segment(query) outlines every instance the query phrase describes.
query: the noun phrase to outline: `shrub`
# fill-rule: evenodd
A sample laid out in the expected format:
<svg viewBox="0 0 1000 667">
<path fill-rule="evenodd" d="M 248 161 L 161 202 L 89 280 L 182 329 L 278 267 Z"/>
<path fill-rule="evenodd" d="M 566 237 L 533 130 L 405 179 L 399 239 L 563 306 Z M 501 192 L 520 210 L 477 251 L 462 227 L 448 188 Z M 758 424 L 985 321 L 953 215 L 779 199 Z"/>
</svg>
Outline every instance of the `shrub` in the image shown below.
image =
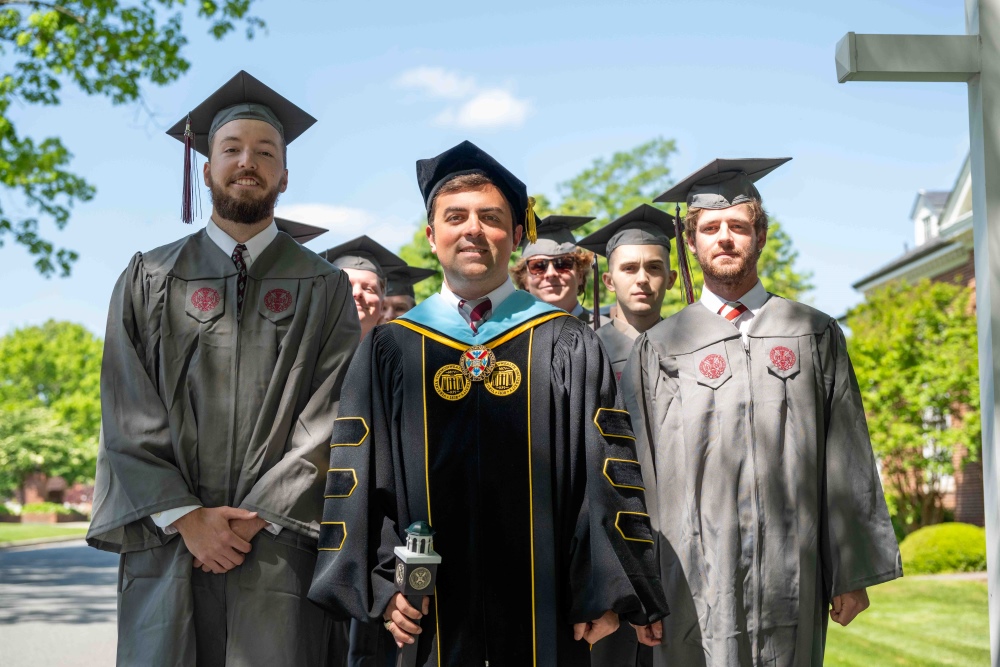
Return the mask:
<svg viewBox="0 0 1000 667">
<path fill-rule="evenodd" d="M 31 503 L 23 505 L 21 512 L 22 515 L 31 514 L 48 514 L 53 513 L 59 515 L 70 515 L 74 513 L 73 510 L 57 503 L 45 502 Z"/>
<path fill-rule="evenodd" d="M 986 567 L 986 542 L 985 529 L 962 523 L 944 523 L 921 528 L 910 535 L 899 545 L 906 574 L 930 574 L 948 572 L 963 572 L 984 571 Z"/>
<path fill-rule="evenodd" d="M 0 503 L 0 517 L 5 516 L 16 516 L 16 513 L 12 511 L 9 507 L 2 503 Z"/>
</svg>

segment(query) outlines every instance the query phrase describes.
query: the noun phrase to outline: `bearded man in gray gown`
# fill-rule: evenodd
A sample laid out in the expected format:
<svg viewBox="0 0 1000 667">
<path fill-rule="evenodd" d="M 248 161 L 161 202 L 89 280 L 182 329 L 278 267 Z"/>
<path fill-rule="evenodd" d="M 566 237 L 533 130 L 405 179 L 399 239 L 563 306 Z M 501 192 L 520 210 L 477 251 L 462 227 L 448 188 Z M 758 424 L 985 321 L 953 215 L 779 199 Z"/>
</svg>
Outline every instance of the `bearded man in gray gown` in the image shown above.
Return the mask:
<svg viewBox="0 0 1000 667">
<path fill-rule="evenodd" d="M 239 73 L 169 132 L 208 158 L 202 177 L 212 193 L 212 214 L 206 228 L 178 241 L 134 256 L 116 285 L 111 299 L 101 380 L 102 422 L 93 519 L 87 538 L 91 546 L 122 554 L 119 572 L 118 663 L 122 665 L 324 665 L 331 619 L 305 598 L 315 563 L 330 440 L 343 377 L 359 339 L 359 326 L 347 276 L 276 228 L 273 205 L 287 186 L 286 146 L 316 121 L 245 72 Z"/>
<path fill-rule="evenodd" d="M 686 238 L 705 274 L 701 300 L 653 327 L 636 341 L 622 378 L 623 391 L 633 420 L 660 565 L 660 574 L 672 614 L 664 620 L 664 643 L 654 649 L 655 664 L 722 667 L 766 665 L 770 667 L 822 665 L 828 618 L 845 626 L 869 605 L 866 588 L 902 576 L 901 564 L 869 438 L 858 385 L 840 327 L 834 319 L 810 307 L 764 291 L 756 267 L 767 237 L 767 217 L 754 182 L 788 160 L 714 160 L 656 200 L 687 203 Z"/>
</svg>

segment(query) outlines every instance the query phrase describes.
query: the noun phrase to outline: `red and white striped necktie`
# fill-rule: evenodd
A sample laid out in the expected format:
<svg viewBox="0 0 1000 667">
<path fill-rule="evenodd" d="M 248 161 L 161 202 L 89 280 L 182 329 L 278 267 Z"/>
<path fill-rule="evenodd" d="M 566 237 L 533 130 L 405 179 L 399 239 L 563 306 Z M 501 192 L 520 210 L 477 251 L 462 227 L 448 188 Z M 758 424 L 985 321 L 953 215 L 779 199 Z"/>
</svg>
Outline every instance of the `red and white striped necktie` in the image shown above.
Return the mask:
<svg viewBox="0 0 1000 667">
<path fill-rule="evenodd" d="M 748 308 L 737 300 L 736 302 L 726 302 L 719 309 L 718 314 L 723 316 L 727 321 L 734 322 L 743 314 L 748 311 Z"/>
<path fill-rule="evenodd" d="M 492 306 L 490 298 L 485 298 L 473 307 L 472 302 L 463 299 L 459 301 L 459 308 L 472 329 L 474 333 L 478 333 L 478 326 L 490 316 L 492 312 Z"/>
</svg>

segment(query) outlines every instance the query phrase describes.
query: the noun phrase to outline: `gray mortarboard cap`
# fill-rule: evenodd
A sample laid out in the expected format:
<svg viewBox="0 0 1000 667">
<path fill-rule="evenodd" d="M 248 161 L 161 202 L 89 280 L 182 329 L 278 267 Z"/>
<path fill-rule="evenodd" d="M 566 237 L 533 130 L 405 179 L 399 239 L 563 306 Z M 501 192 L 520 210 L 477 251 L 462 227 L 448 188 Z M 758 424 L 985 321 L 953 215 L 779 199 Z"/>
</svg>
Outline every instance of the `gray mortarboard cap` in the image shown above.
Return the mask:
<svg viewBox="0 0 1000 667">
<path fill-rule="evenodd" d="M 437 275 L 437 271 L 417 267 L 407 266 L 400 269 L 394 269 L 388 273 L 387 280 L 387 286 L 385 296 L 408 296 L 415 299 L 414 285 L 432 276 Z"/>
<path fill-rule="evenodd" d="M 778 158 L 716 159 L 695 172 L 672 187 L 653 201 L 658 202 L 686 203 L 689 208 L 722 209 L 755 200 L 760 201 L 761 197 L 754 183 L 793 158 Z"/>
<path fill-rule="evenodd" d="M 521 258 L 527 258 L 537 255 L 557 256 L 574 252 L 577 248 L 577 243 L 572 231 L 596 218 L 586 216 L 551 215 L 538 221 L 536 226 L 537 232 L 537 240 L 532 244 L 526 238 L 522 240 L 523 250 L 521 254 Z"/>
<path fill-rule="evenodd" d="M 290 144 L 316 122 L 315 118 L 246 72 L 242 70 L 168 130 L 167 134 L 183 142 L 188 128 L 193 135 L 193 149 L 207 157 L 211 140 L 218 129 L 229 122 L 240 119 L 251 119 L 263 121 L 275 127 L 282 136 L 286 144 Z"/>
<path fill-rule="evenodd" d="M 646 204 L 642 204 L 579 241 L 577 245 L 604 256 L 609 257 L 615 248 L 624 245 L 653 245 L 665 247 L 669 253 L 671 239 L 674 235 L 674 217 L 655 207 Z"/>
<path fill-rule="evenodd" d="M 366 235 L 363 235 L 322 252 L 320 256 L 330 262 L 336 267 L 342 269 L 353 269 L 373 271 L 382 279 L 386 279 L 388 272 L 403 268 L 407 266 L 402 259 Z"/>
<path fill-rule="evenodd" d="M 278 230 L 287 234 L 300 244 L 303 244 L 327 232 L 326 228 L 319 227 L 281 218 L 275 217 L 274 220 Z"/>
<path fill-rule="evenodd" d="M 524 226 L 526 235 L 529 239 L 534 238 L 535 232 L 534 199 L 528 196 L 525 184 L 491 156 L 470 141 L 464 141 L 435 157 L 416 161 L 416 168 L 418 184 L 428 212 L 435 195 L 441 186 L 456 176 L 477 173 L 485 175 L 498 187 L 512 208 L 514 227 Z"/>
</svg>

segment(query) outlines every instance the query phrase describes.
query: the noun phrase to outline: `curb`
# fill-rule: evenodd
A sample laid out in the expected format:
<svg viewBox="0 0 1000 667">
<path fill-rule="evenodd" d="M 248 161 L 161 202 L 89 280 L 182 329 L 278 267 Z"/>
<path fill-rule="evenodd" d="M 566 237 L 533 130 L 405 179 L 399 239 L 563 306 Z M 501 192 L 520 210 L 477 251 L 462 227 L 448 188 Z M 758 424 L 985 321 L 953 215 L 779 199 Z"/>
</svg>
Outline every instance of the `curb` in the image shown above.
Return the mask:
<svg viewBox="0 0 1000 667">
<path fill-rule="evenodd" d="M 0 542 L 0 550 L 22 547 L 42 545 L 74 541 L 84 541 L 86 533 L 81 534 L 58 536 L 52 537 L 13 541 L 4 542 Z"/>
</svg>

